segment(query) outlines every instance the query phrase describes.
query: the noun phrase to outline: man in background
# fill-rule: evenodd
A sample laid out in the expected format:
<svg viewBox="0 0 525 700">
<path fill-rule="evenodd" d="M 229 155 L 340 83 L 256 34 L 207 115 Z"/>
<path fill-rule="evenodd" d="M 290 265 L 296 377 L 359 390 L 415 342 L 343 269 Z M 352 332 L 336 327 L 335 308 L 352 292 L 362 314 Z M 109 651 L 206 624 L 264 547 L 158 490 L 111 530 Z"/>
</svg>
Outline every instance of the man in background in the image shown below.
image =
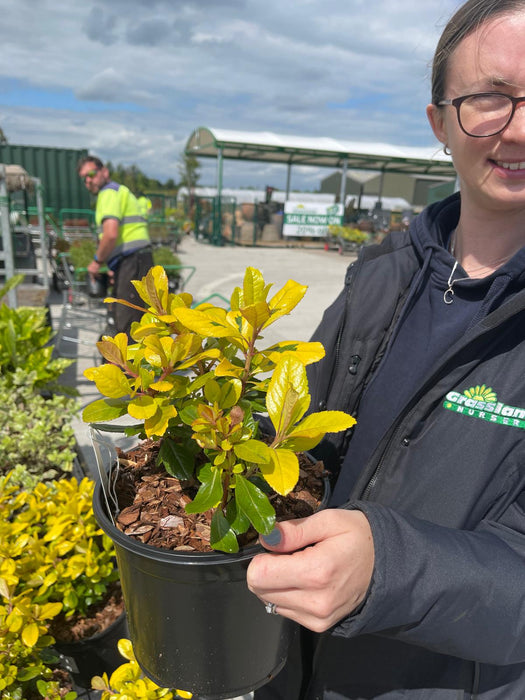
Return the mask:
<svg viewBox="0 0 525 700">
<path fill-rule="evenodd" d="M 89 192 L 97 197 L 95 218 L 99 239 L 94 259 L 87 268 L 90 275 L 95 278 L 99 275 L 102 267 L 106 266 L 113 275 L 113 296 L 142 307 L 143 303 L 130 280 L 140 280 L 154 264 L 146 219 L 141 212 L 136 198 L 127 187 L 111 180 L 108 169 L 98 157 L 87 155 L 79 160 L 77 170 Z M 115 304 L 113 313 L 115 334 L 123 331 L 129 338 L 132 321 L 140 321 L 142 312 L 120 304 Z"/>
<path fill-rule="evenodd" d="M 144 192 L 140 191 L 136 193 L 139 208 L 145 219 L 148 220 L 151 215 L 153 206 L 150 198 L 144 193 Z"/>
</svg>

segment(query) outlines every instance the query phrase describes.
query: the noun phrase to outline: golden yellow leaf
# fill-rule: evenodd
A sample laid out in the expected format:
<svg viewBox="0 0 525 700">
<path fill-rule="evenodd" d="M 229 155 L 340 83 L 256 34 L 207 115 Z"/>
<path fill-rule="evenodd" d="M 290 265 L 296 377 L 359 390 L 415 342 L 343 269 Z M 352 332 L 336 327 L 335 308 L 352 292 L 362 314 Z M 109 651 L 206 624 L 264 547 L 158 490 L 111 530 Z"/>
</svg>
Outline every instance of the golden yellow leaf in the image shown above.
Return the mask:
<svg viewBox="0 0 525 700">
<path fill-rule="evenodd" d="M 242 307 L 240 310 L 243 317 L 249 323 L 252 328 L 259 329 L 264 326 L 264 325 L 270 317 L 270 311 L 266 301 L 260 301 L 247 306 Z"/>
<path fill-rule="evenodd" d="M 127 395 L 131 392 L 131 385 L 129 380 L 122 370 L 117 366 L 109 364 L 105 364 L 100 366 L 86 369 L 83 375 L 88 379 L 95 382 L 97 388 L 100 393 L 110 398 L 120 398 Z"/>
<path fill-rule="evenodd" d="M 293 451 L 285 449 L 276 449 L 271 451 L 271 463 L 260 465 L 260 470 L 268 484 L 278 493 L 285 496 L 293 490 L 299 478 L 299 464 L 297 456 Z"/>
<path fill-rule="evenodd" d="M 30 623 L 22 629 L 21 637 L 24 644 L 29 647 L 34 647 L 38 640 L 39 636 L 39 631 L 37 623 Z"/>
<path fill-rule="evenodd" d="M 284 354 L 277 364 L 269 383 L 266 399 L 266 407 L 277 434 L 283 434 L 303 416 L 309 406 L 310 398 L 308 394 L 308 384 L 304 365 L 291 354 Z"/>
<path fill-rule="evenodd" d="M 153 397 L 147 396 L 141 396 L 139 397 L 135 397 L 128 405 L 128 411 L 129 415 L 138 420 L 144 420 L 153 416 L 154 416 L 158 409 L 158 404 Z"/>
<path fill-rule="evenodd" d="M 317 342 L 282 341 L 262 351 L 263 354 L 276 364 L 285 353 L 291 353 L 305 365 L 317 362 L 325 356 L 325 351 L 323 345 Z"/>
<path fill-rule="evenodd" d="M 302 299 L 307 290 L 307 286 L 298 283 L 292 280 L 288 280 L 286 284 L 270 299 L 269 304 L 271 315 L 266 325 L 267 326 L 283 316 L 289 314 Z"/>
<path fill-rule="evenodd" d="M 244 275 L 241 306 L 247 306 L 261 302 L 266 302 L 266 297 L 267 291 L 262 273 L 258 269 L 251 267 L 247 267 Z"/>
<path fill-rule="evenodd" d="M 177 415 L 177 412 L 174 406 L 167 404 L 162 406 L 158 406 L 155 414 L 151 417 L 146 419 L 144 425 L 145 432 L 148 437 L 158 436 L 159 437 L 163 436 L 167 429 L 169 420 Z"/>
</svg>

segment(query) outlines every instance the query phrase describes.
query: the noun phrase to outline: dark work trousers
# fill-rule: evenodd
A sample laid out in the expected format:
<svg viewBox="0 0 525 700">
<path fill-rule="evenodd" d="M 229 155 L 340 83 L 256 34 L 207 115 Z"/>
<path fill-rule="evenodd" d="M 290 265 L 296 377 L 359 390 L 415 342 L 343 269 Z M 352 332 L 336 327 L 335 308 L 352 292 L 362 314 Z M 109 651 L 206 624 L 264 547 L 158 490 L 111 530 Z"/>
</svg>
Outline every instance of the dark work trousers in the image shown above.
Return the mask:
<svg viewBox="0 0 525 700">
<path fill-rule="evenodd" d="M 151 248 L 147 247 L 139 250 L 127 256 L 122 258 L 115 272 L 112 296 L 118 299 L 123 299 L 131 303 L 144 307 L 144 303 L 130 281 L 135 280 L 141 280 L 149 270 L 154 265 Z M 124 331 L 129 337 L 132 322 L 139 321 L 143 312 L 133 309 L 121 304 L 115 303 L 110 306 L 114 324 L 111 330 L 111 336 Z"/>
</svg>

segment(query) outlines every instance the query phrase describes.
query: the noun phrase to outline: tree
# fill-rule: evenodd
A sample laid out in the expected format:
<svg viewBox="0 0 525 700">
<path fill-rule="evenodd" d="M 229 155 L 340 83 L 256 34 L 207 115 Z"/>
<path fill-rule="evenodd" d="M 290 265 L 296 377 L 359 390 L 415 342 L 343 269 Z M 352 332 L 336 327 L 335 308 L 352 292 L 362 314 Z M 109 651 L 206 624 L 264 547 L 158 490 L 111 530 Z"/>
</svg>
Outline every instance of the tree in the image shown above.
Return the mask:
<svg viewBox="0 0 525 700">
<path fill-rule="evenodd" d="M 200 165 L 196 157 L 187 154 L 182 151 L 177 167 L 180 177 L 179 187 L 187 187 L 190 194 L 191 194 L 199 179 L 200 175 L 199 171 Z"/>
<path fill-rule="evenodd" d="M 0 128 L 0 144 L 7 144 L 8 142 L 7 138 L 4 133 L 1 127 Z"/>
</svg>

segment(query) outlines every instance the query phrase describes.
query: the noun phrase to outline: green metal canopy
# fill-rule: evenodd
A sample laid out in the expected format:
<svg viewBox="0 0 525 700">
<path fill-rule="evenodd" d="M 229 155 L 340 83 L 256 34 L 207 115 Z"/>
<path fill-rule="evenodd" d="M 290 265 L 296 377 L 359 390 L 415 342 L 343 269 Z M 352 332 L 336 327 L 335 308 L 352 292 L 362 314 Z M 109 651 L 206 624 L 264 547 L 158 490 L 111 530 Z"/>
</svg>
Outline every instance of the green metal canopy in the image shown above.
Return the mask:
<svg viewBox="0 0 525 700">
<path fill-rule="evenodd" d="M 257 161 L 262 161 L 292 165 L 304 165 L 361 170 L 373 170 L 385 172 L 447 176 L 453 177 L 455 173 L 451 158 L 443 153 L 438 146 L 431 148 L 400 147 L 382 143 L 373 143 L 342 141 L 327 137 L 303 137 L 277 134 L 270 132 L 246 132 L 202 127 L 198 127 L 191 135 L 187 143 L 185 151 L 188 156 Z"/>
<path fill-rule="evenodd" d="M 385 173 L 403 173 L 408 175 L 445 176 L 454 178 L 455 170 L 450 156 L 445 155 L 438 144 L 432 148 L 400 147 L 382 143 L 373 143 L 342 141 L 327 137 L 305 137 L 276 134 L 272 132 L 247 132 L 219 129 L 201 126 L 194 130 L 186 145 L 185 154 L 189 156 L 215 158 L 217 162 L 217 191 L 218 201 L 217 214 L 214 220 L 214 238 L 220 239 L 220 214 L 224 159 L 281 163 L 287 166 L 286 200 L 290 192 L 291 170 L 293 165 L 338 168 L 342 169 L 340 201 L 345 202 L 347 174 L 348 167 L 354 170 L 372 170 L 381 172 L 380 197 L 382 193 L 383 178 Z"/>
</svg>

